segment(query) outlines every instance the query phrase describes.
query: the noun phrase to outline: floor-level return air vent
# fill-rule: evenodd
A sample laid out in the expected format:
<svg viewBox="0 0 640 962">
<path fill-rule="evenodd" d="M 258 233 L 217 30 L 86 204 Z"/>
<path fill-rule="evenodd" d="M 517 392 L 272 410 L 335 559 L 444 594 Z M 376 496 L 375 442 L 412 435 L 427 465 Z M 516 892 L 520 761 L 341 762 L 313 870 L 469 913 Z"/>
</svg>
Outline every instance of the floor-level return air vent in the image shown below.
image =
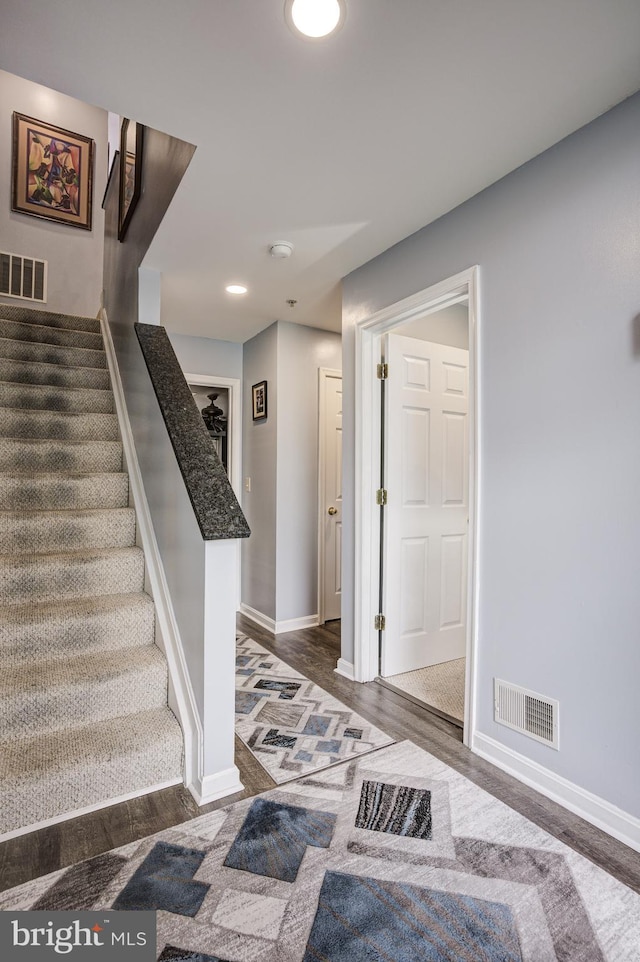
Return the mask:
<svg viewBox="0 0 640 962">
<path fill-rule="evenodd" d="M 495 721 L 540 741 L 555 749 L 559 749 L 559 730 L 558 723 L 559 705 L 558 701 L 495 678 L 494 703 L 494 717 Z"/>
<path fill-rule="evenodd" d="M 6 252 L 0 252 L 0 294 L 6 296 L 45 303 L 47 298 L 47 261 L 32 258 Z"/>
</svg>

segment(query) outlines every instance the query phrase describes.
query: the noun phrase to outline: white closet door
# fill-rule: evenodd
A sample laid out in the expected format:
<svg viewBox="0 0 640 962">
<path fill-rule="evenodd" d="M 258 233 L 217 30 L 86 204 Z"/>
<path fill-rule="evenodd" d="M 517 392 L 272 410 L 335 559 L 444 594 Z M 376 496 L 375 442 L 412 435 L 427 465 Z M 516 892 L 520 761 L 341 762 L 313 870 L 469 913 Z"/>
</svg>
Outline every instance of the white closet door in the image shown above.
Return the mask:
<svg viewBox="0 0 640 962">
<path fill-rule="evenodd" d="M 386 384 L 387 406 L 386 476 L 388 504 L 385 510 L 384 606 L 387 626 L 382 634 L 382 676 L 388 676 L 463 657 L 466 647 L 468 501 L 468 351 L 390 333 L 385 349 L 390 374 Z"/>
</svg>

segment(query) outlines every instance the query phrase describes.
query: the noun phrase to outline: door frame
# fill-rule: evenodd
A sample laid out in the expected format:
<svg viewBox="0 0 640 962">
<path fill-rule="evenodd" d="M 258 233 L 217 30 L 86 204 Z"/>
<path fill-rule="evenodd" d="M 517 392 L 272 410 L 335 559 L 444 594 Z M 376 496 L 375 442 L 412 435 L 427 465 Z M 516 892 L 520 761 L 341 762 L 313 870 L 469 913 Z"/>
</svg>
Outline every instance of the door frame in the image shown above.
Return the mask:
<svg viewBox="0 0 640 962">
<path fill-rule="evenodd" d="M 469 327 L 469 524 L 467 589 L 468 595 L 466 645 L 464 744 L 469 747 L 475 730 L 478 586 L 479 508 L 479 370 L 479 268 L 474 266 L 365 318 L 355 326 L 355 495 L 354 678 L 363 683 L 378 677 L 378 632 L 374 626 L 374 617 L 378 612 L 380 538 L 379 533 L 379 508 L 374 500 L 379 480 L 381 415 L 376 367 L 380 360 L 382 336 L 405 323 L 468 299 Z"/>
<path fill-rule="evenodd" d="M 184 373 L 185 380 L 190 384 L 201 386 L 222 387 L 229 390 L 229 411 L 231 423 L 231 433 L 229 438 L 231 451 L 228 461 L 229 469 L 229 481 L 239 502 L 241 498 L 241 454 L 242 396 L 240 379 L 211 375 Z"/>
<path fill-rule="evenodd" d="M 198 386 L 222 387 L 229 390 L 229 414 L 231 425 L 231 430 L 228 440 L 230 447 L 230 454 L 228 458 L 228 471 L 229 481 L 239 503 L 242 504 L 241 483 L 242 449 L 242 400 L 241 379 L 223 376 L 186 373 L 182 374 L 188 383 Z M 236 609 L 240 611 L 241 595 L 241 558 L 240 541 L 237 541 L 237 588 Z"/>
<path fill-rule="evenodd" d="M 324 609 L 324 593 L 325 589 L 324 572 L 325 556 L 324 533 L 326 493 L 325 486 L 325 466 L 326 456 L 325 433 L 326 425 L 325 406 L 328 379 L 338 377 L 342 380 L 343 374 L 342 370 L 326 368 L 320 368 L 318 372 L 318 483 L 318 600 L 317 604 L 318 616 L 318 625 L 325 624 Z"/>
</svg>

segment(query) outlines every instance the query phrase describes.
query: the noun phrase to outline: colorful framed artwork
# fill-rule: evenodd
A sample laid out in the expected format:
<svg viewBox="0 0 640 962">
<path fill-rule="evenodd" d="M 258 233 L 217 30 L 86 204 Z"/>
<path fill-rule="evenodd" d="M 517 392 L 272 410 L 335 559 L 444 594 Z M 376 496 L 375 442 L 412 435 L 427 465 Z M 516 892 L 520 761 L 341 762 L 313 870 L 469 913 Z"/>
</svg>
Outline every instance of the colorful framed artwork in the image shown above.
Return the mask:
<svg viewBox="0 0 640 962">
<path fill-rule="evenodd" d="M 142 160 L 144 137 L 144 129 L 143 125 L 125 118 L 122 122 L 120 138 L 120 180 L 118 237 L 120 241 L 124 239 L 141 192 L 142 186 Z"/>
<path fill-rule="evenodd" d="M 259 421 L 266 420 L 267 416 L 267 380 L 256 383 L 252 387 L 252 409 L 253 421 Z"/>
<path fill-rule="evenodd" d="M 92 229 L 92 210 L 94 143 L 92 139 L 19 113 L 13 112 L 12 194 L 12 210 L 29 215 L 88 230 Z"/>
</svg>

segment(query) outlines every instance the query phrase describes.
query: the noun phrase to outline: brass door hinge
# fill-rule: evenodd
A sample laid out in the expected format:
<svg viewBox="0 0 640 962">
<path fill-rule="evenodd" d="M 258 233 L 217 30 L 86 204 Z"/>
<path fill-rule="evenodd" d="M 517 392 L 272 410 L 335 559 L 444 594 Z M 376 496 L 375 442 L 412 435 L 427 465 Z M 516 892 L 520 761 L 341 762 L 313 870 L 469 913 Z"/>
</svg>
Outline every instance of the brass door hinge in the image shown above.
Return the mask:
<svg viewBox="0 0 640 962">
<path fill-rule="evenodd" d="M 375 630 L 380 631 L 385 630 L 386 626 L 386 617 L 382 614 L 376 614 L 374 621 L 374 626 Z"/>
<path fill-rule="evenodd" d="M 381 380 L 388 379 L 388 363 L 378 363 L 377 366 L 377 378 Z"/>
<path fill-rule="evenodd" d="M 376 491 L 376 505 L 381 506 L 388 504 L 388 494 L 387 489 L 381 488 Z"/>
</svg>

